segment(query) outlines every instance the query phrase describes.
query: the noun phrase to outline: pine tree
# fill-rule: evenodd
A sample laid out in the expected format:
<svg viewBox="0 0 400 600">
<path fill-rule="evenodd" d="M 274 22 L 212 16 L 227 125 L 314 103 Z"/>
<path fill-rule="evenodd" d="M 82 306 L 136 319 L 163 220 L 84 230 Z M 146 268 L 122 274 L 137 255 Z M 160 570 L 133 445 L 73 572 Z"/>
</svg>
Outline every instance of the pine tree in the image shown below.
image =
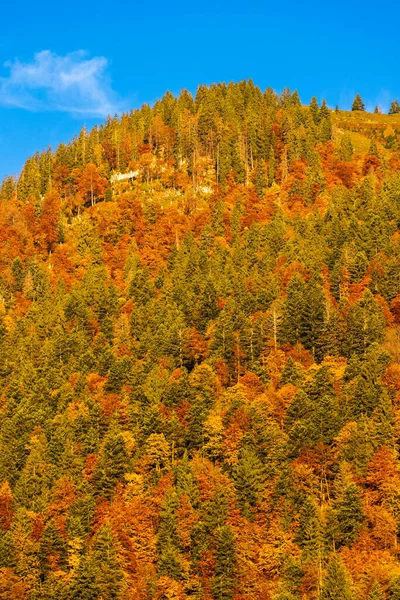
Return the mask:
<svg viewBox="0 0 400 600">
<path fill-rule="evenodd" d="M 332 138 L 332 123 L 330 114 L 327 108 L 327 116 L 321 119 L 319 127 L 319 136 L 322 142 L 327 142 L 331 140 Z M 321 109 L 322 111 L 322 106 Z"/>
<path fill-rule="evenodd" d="M 271 146 L 269 153 L 268 160 L 268 186 L 271 187 L 275 180 L 275 176 L 276 164 L 275 155 L 273 147 Z"/>
<path fill-rule="evenodd" d="M 245 516 L 250 516 L 251 512 L 251 508 L 255 505 L 263 488 L 263 484 L 265 477 L 265 471 L 262 463 L 255 453 L 250 448 L 244 448 L 240 453 L 238 462 L 233 471 L 233 477 L 239 500 L 239 503 Z"/>
<path fill-rule="evenodd" d="M 216 354 L 218 356 L 224 359 L 228 364 L 232 363 L 235 350 L 235 334 L 232 310 L 229 310 L 226 306 L 220 313 L 216 320 L 216 324 L 213 341 L 212 342 L 211 348 Z"/>
<path fill-rule="evenodd" d="M 13 177 L 5 177 L 0 186 L 0 200 L 2 201 L 9 202 L 11 199 L 16 188 L 16 183 Z"/>
<path fill-rule="evenodd" d="M 352 111 L 365 111 L 365 106 L 360 95 L 361 94 L 356 94 L 352 106 Z"/>
<path fill-rule="evenodd" d="M 129 289 L 129 296 L 132 297 L 136 304 L 144 306 L 152 298 L 154 290 L 152 282 L 146 269 L 142 269 L 139 267 L 135 272 L 130 282 Z"/>
<path fill-rule="evenodd" d="M 370 145 L 369 150 L 369 154 L 374 156 L 379 157 L 378 148 L 375 139 L 372 139 Z"/>
<path fill-rule="evenodd" d="M 92 561 L 93 569 L 95 576 L 96 585 L 99 596 L 104 600 L 113 600 L 119 597 L 119 593 L 123 590 L 123 573 L 120 567 L 119 562 L 114 549 L 114 542 L 112 532 L 109 525 L 104 525 L 99 528 L 96 536 Z"/>
<path fill-rule="evenodd" d="M 314 95 L 312 98 L 309 106 L 311 115 L 315 124 L 319 124 L 318 123 L 320 119 L 319 116 L 319 107 L 317 99 Z"/>
<path fill-rule="evenodd" d="M 107 202 L 111 202 L 113 199 L 113 193 L 111 185 L 108 185 L 105 195 L 105 201 Z"/>
<path fill-rule="evenodd" d="M 178 521 L 177 516 L 177 511 L 179 504 L 179 500 L 176 494 L 173 493 L 168 495 L 163 505 L 160 517 L 160 525 L 158 531 L 158 537 L 157 541 L 158 551 L 158 573 L 161 575 L 166 575 L 174 579 L 180 579 L 181 575 L 181 570 L 179 558 L 179 542 L 177 532 Z"/>
<path fill-rule="evenodd" d="M 0 530 L 0 569 L 11 567 L 15 567 L 15 550 L 14 546 L 11 532 L 7 531 Z"/>
<path fill-rule="evenodd" d="M 385 320 L 381 306 L 374 298 L 370 290 L 367 288 L 360 300 L 354 305 L 350 309 L 347 320 L 347 329 L 346 342 L 347 350 L 349 355 L 353 352 L 360 354 L 365 353 L 367 349 L 372 343 L 381 341 L 385 324 Z"/>
<path fill-rule="evenodd" d="M 41 562 L 42 571 L 46 574 L 49 570 L 51 565 L 57 564 L 58 568 L 63 568 L 66 556 L 66 550 L 65 543 L 55 525 L 54 520 L 51 520 L 45 528 L 40 541 L 39 557 Z"/>
<path fill-rule="evenodd" d="M 354 600 L 350 584 L 345 567 L 340 559 L 334 556 L 329 563 L 326 576 L 323 583 L 321 598 L 323 600 Z"/>
<path fill-rule="evenodd" d="M 257 195 L 261 198 L 263 197 L 263 191 L 267 185 L 267 176 L 264 163 L 262 161 L 258 161 L 256 165 L 254 179 L 254 183 Z"/>
<path fill-rule="evenodd" d="M 77 570 L 72 580 L 70 588 L 70 594 L 71 600 L 97 600 L 99 596 L 99 588 L 96 582 L 95 572 L 91 563 L 86 557 L 83 557 L 80 562 Z"/>
<path fill-rule="evenodd" d="M 325 316 L 325 299 L 322 287 L 316 278 L 312 278 L 308 283 L 304 295 L 304 301 L 301 314 L 300 339 L 305 348 L 309 349 L 318 360 L 322 358 L 322 344 L 321 335 L 323 331 Z"/>
<path fill-rule="evenodd" d="M 123 476 L 127 469 L 129 460 L 124 441 L 122 437 L 119 433 L 111 431 L 105 442 L 101 452 L 99 462 L 95 472 L 93 482 L 97 493 L 108 498 L 111 497 L 114 488 L 117 482 L 122 480 Z"/>
<path fill-rule="evenodd" d="M 208 276 L 205 281 L 202 282 L 201 288 L 197 294 L 195 300 L 195 307 L 191 305 L 190 310 L 193 314 L 194 321 L 197 328 L 201 331 L 205 331 L 209 325 L 210 321 L 218 317 L 219 311 L 217 301 L 217 295 L 215 287 L 211 279 Z"/>
<path fill-rule="evenodd" d="M 212 584 L 213 595 L 216 600 L 232 600 L 234 592 L 235 580 L 235 544 L 233 531 L 229 525 L 223 525 L 217 530 L 216 541 L 217 547 L 215 573 Z"/>
<path fill-rule="evenodd" d="M 296 274 L 290 281 L 287 288 L 287 297 L 284 309 L 284 318 L 282 326 L 282 337 L 293 346 L 301 341 L 301 337 L 305 304 L 306 287 L 303 280 Z"/>
<path fill-rule="evenodd" d="M 389 111 L 390 116 L 391 115 L 400 113 L 400 103 L 397 101 L 399 100 L 393 100 L 391 103 Z"/>
<path fill-rule="evenodd" d="M 191 467 L 187 451 L 185 450 L 183 457 L 175 469 L 176 487 L 178 495 L 187 495 L 193 507 L 197 506 L 199 496 L 199 492 Z"/>
<path fill-rule="evenodd" d="M 338 529 L 338 539 L 337 541 L 340 546 L 350 546 L 356 539 L 361 529 L 363 518 L 361 496 L 359 489 L 355 484 L 351 484 L 344 492 L 343 498 L 338 507 L 337 513 Z"/>
<path fill-rule="evenodd" d="M 316 506 L 314 501 L 310 497 L 306 497 L 299 515 L 299 526 L 296 535 L 296 541 L 303 550 L 307 557 L 316 557 L 320 553 L 322 541 L 321 530 L 321 525 Z"/>
<path fill-rule="evenodd" d="M 14 280 L 14 289 L 18 292 L 22 292 L 24 279 L 24 272 L 23 265 L 21 259 L 18 257 L 14 259 L 11 268 Z"/>
<path fill-rule="evenodd" d="M 324 356 L 328 355 L 333 356 L 340 356 L 343 342 L 342 337 L 342 322 L 340 316 L 337 311 L 330 307 L 328 314 L 325 315 L 325 320 L 322 332 L 321 333 L 319 341 L 321 344 L 321 352 Z"/>
<path fill-rule="evenodd" d="M 349 135 L 344 135 L 340 143 L 340 155 L 342 159 L 343 160 L 347 162 L 350 161 L 353 155 L 354 151 L 353 145 L 351 139 Z"/>
<path fill-rule="evenodd" d="M 295 363 L 291 356 L 289 356 L 288 360 L 287 360 L 278 385 L 283 386 L 289 383 L 290 384 L 298 386 L 300 385 L 303 379 L 303 374 L 301 369 L 298 364 Z"/>
<path fill-rule="evenodd" d="M 41 178 L 39 164 L 39 157 L 37 153 L 34 157 L 28 159 L 25 164 L 17 184 L 17 192 L 18 200 L 25 203 L 34 199 L 39 200 L 41 193 Z"/>
<path fill-rule="evenodd" d="M 322 102 L 321 107 L 319 113 L 320 120 L 322 121 L 322 120 L 330 118 L 330 111 L 327 105 L 327 103 L 325 99 Z"/>
</svg>

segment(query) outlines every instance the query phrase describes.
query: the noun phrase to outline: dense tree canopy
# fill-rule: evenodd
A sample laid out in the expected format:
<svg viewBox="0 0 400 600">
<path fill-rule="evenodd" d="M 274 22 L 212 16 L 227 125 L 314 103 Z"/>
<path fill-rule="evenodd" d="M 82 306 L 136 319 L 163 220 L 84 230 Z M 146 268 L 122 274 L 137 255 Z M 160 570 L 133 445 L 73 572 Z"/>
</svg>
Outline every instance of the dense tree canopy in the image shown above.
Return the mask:
<svg viewBox="0 0 400 600">
<path fill-rule="evenodd" d="M 395 116 L 330 112 L 325 102 L 302 106 L 297 93 L 262 91 L 250 82 L 201 86 L 194 97 L 185 90 L 176 98 L 169 92 L 152 107 L 145 106 L 78 135 L 71 142 L 29 158 L 17 182 L 7 177 L 0 187 L 0 598 L 6 599 L 115 600 L 122 599 L 287 600 L 400 598 L 399 572 L 400 476 L 398 449 L 400 414 L 400 128 Z"/>
</svg>

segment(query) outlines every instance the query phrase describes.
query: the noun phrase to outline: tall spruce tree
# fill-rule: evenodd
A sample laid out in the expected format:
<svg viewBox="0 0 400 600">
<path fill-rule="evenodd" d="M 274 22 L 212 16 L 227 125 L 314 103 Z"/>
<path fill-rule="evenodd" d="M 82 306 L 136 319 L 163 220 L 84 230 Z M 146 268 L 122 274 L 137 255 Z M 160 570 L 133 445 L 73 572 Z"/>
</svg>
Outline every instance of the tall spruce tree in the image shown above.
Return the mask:
<svg viewBox="0 0 400 600">
<path fill-rule="evenodd" d="M 343 562 L 335 555 L 331 560 L 328 566 L 326 575 L 323 582 L 321 597 L 322 600 L 355 600 L 351 589 L 351 585 Z"/>
<path fill-rule="evenodd" d="M 365 111 L 365 106 L 360 94 L 356 94 L 352 106 L 352 111 Z"/>
<path fill-rule="evenodd" d="M 217 530 L 216 541 L 216 556 L 215 575 L 212 584 L 213 595 L 216 600 L 232 600 L 234 594 L 235 578 L 235 564 L 236 564 L 234 535 L 232 529 L 229 525 L 224 525 Z"/>
<path fill-rule="evenodd" d="M 393 100 L 391 103 L 389 111 L 390 116 L 391 115 L 400 113 L 400 103 L 397 101 L 399 100 Z"/>
</svg>

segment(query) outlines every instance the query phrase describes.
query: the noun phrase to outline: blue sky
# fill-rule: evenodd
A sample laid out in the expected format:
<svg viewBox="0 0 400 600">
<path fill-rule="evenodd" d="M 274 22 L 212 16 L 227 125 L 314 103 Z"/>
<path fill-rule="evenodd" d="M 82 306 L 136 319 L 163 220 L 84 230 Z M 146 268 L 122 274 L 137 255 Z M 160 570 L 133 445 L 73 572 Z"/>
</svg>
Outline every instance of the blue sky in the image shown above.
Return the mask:
<svg viewBox="0 0 400 600">
<path fill-rule="evenodd" d="M 3 2 L 0 26 L 0 178 L 7 174 L 18 174 L 27 156 L 34 152 L 70 139 L 85 124 L 88 128 L 103 121 L 107 113 L 137 107 L 144 102 L 152 103 L 168 89 L 176 94 L 185 87 L 194 93 L 199 84 L 250 78 L 263 89 L 269 85 L 279 92 L 285 87 L 297 89 L 303 102 L 307 104 L 313 94 L 330 105 L 348 109 L 356 92 L 360 92 L 368 108 L 380 104 L 385 111 L 392 98 L 400 98 L 400 85 L 397 48 L 400 5 L 393 2 L 389 9 L 372 2 L 284 2 L 208 0 L 164 2 L 124 2 L 82 1 L 54 2 L 11 2 Z"/>
</svg>

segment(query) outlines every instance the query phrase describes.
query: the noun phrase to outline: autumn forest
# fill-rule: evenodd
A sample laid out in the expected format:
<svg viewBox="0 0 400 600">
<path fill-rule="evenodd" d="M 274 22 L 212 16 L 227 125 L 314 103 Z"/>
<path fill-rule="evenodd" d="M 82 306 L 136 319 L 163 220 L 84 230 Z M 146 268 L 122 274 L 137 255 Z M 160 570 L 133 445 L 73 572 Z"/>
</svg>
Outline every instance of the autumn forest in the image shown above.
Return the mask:
<svg viewBox="0 0 400 600">
<path fill-rule="evenodd" d="M 393 101 L 391 114 L 368 113 L 358 100 L 352 111 L 330 110 L 325 102 L 303 105 L 296 91 L 261 90 L 250 81 L 199 87 L 195 96 L 184 90 L 176 97 L 167 92 L 162 99 L 82 132 L 68 143 L 29 157 L 19 178 L 6 177 L 0 186 L 0 599 L 15 600 L 400 600 L 400 107 Z"/>
</svg>

